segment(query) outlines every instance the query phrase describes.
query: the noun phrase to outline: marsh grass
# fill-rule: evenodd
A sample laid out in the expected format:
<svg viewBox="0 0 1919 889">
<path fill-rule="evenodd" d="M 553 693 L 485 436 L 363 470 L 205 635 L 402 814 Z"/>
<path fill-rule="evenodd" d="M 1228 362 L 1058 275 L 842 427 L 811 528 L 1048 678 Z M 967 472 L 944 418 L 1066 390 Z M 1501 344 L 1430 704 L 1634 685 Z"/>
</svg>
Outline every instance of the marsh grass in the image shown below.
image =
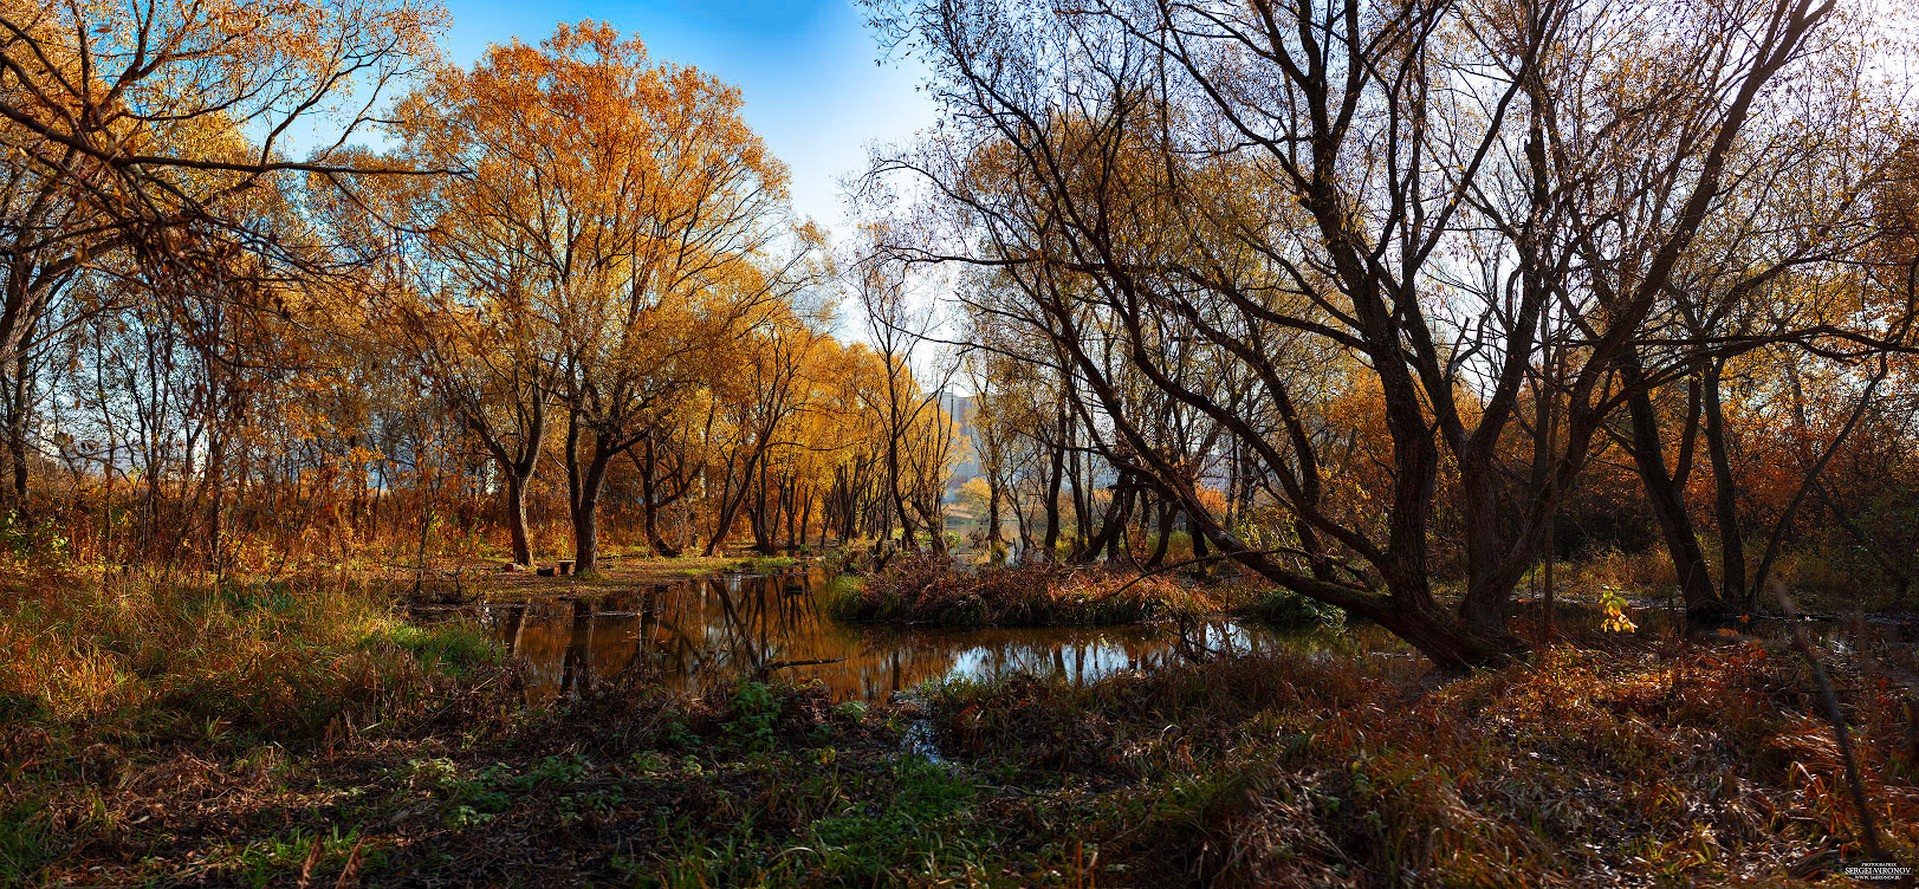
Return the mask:
<svg viewBox="0 0 1919 889">
<path fill-rule="evenodd" d="M 1306 629 L 1318 627 L 1335 627 L 1345 624 L 1347 615 L 1342 609 L 1322 603 L 1290 590 L 1276 588 L 1262 591 L 1251 598 L 1251 602 L 1241 608 L 1241 613 L 1267 624 L 1283 629 Z"/>
<path fill-rule="evenodd" d="M 458 622 L 419 628 L 391 616 L 391 596 L 364 586 L 322 580 L 257 582 L 167 582 L 133 577 L 113 580 L 42 576 L 13 584 L 11 604 L 0 612 L 0 705 L 11 714 L 9 735 L 33 734 L 47 744 L 150 743 L 165 740 L 208 741 L 237 733 L 239 742 L 312 743 L 346 722 L 363 725 L 414 711 L 451 680 L 501 663 L 501 650 L 478 627 Z"/>
<path fill-rule="evenodd" d="M 896 558 L 882 573 L 868 578 L 830 583 L 823 600 L 829 614 L 842 620 L 885 623 L 911 623 L 966 627 L 1014 627 L 1123 624 L 1212 615 L 1225 611 L 1231 603 L 1217 589 L 1186 584 L 1168 574 L 1152 575 L 1101 566 L 1067 566 L 1049 562 L 998 568 L 975 568 L 939 555 L 909 555 Z"/>
<path fill-rule="evenodd" d="M 1442 682 L 1408 656 L 1226 655 L 1080 686 L 1026 676 L 929 688 L 924 703 L 837 704 L 823 687 L 741 681 L 689 698 L 638 682 L 597 685 L 557 708 L 524 708 L 510 666 L 476 626 L 405 624 L 377 590 L 310 580 L 290 584 L 94 586 L 75 578 L 42 578 L 0 610 L 0 765 L 0 885 L 333 885 L 341 882 L 554 885 L 1396 886 L 1839 885 L 1838 866 L 1862 857 L 1836 747 L 1801 661 L 1754 643 L 1658 646 L 1602 632 L 1542 648 L 1530 663 Z M 1919 782 L 1903 688 L 1831 651 L 1868 791 L 1895 858 L 1910 862 L 1919 839 Z M 905 741 L 930 724 L 940 760 Z"/>
<path fill-rule="evenodd" d="M 331 576 L 261 582 L 173 576 L 80 575 L 43 571 L 7 575 L 0 613 L 0 862 L 0 885 L 30 885 L 91 842 L 115 846 L 159 808 L 140 816 L 136 803 L 157 797 L 211 812 L 243 811 L 295 772 L 294 761 L 344 745 L 371 743 L 460 700 L 473 680 L 502 675 L 503 652 L 479 626 L 456 621 L 421 628 L 395 618 L 391 593 Z M 261 873 L 306 862 L 312 837 L 300 833 L 281 843 L 267 835 L 219 846 L 238 871 Z"/>
</svg>

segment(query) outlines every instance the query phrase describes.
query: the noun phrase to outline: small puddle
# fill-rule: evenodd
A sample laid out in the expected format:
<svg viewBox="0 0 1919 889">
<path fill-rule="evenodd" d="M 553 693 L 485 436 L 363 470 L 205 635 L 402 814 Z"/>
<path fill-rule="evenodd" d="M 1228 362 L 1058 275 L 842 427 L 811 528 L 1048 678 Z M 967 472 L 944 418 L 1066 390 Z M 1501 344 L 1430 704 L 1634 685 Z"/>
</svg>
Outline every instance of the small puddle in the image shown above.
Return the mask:
<svg viewBox="0 0 1919 889">
<path fill-rule="evenodd" d="M 764 574 L 724 574 L 641 587 L 597 598 L 489 604 L 481 609 L 509 650 L 527 666 L 528 700 L 541 705 L 594 684 L 631 677 L 691 691 L 748 676 L 820 681 L 838 699 L 878 702 L 933 680 L 991 678 L 1017 672 L 1063 677 L 1076 684 L 1180 662 L 1196 651 L 1251 653 L 1269 650 L 1349 650 L 1354 643 L 1345 637 L 1285 634 L 1260 625 L 1218 618 L 1187 627 L 1185 633 L 1162 626 L 993 629 L 920 628 L 841 623 L 825 615 L 818 596 L 827 578 L 822 568 L 814 567 Z"/>
</svg>

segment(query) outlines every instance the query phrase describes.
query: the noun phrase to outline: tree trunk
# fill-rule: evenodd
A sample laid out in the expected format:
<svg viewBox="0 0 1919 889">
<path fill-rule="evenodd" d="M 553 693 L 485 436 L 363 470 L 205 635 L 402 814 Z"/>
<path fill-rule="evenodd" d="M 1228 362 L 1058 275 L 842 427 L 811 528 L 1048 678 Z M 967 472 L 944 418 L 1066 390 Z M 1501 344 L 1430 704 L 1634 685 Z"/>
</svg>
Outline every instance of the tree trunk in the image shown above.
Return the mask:
<svg viewBox="0 0 1919 889">
<path fill-rule="evenodd" d="M 1061 424 L 1062 434 L 1061 439 L 1052 450 L 1044 504 L 1045 515 L 1042 560 L 1049 562 L 1056 560 L 1060 529 L 1060 516 L 1059 503 L 1064 465 L 1063 420 Z"/>
<path fill-rule="evenodd" d="M 1394 606 L 1366 615 L 1395 635 L 1409 642 L 1443 671 L 1462 672 L 1483 668 L 1498 668 L 1522 659 L 1527 651 L 1523 642 L 1506 630 L 1457 620 L 1439 607 Z"/>
<path fill-rule="evenodd" d="M 738 497 L 730 497 L 722 490 L 722 508 L 716 528 L 704 549 L 704 555 L 708 557 L 718 555 L 721 551 L 740 510 L 749 496 L 746 487 L 756 470 L 760 455 L 756 453 L 750 457 L 741 474 L 742 488 Z"/>
<path fill-rule="evenodd" d="M 1297 576 L 1276 560 L 1226 532 L 1210 515 L 1189 508 L 1188 523 L 1194 526 L 1195 540 L 1204 535 L 1215 548 L 1270 580 L 1305 595 L 1370 619 L 1415 647 L 1443 671 L 1458 672 L 1503 666 L 1523 658 L 1528 651 L 1524 642 L 1503 627 L 1485 626 L 1460 620 L 1433 601 L 1427 579 L 1421 572 L 1386 578 L 1388 594 L 1366 594 Z"/>
<path fill-rule="evenodd" d="M 575 573 L 592 572 L 597 566 L 597 547 L 598 543 L 597 508 L 612 455 L 603 451 L 596 436 L 594 451 L 583 473 L 578 472 L 576 460 L 569 460 L 573 501 L 571 510 L 575 547 Z M 576 450 L 577 437 L 570 434 L 569 451 Z"/>
<path fill-rule="evenodd" d="M 656 556 L 673 557 L 679 556 L 679 550 L 666 543 L 658 528 L 658 515 L 660 508 L 657 489 L 658 485 L 657 476 L 658 463 L 653 436 L 649 434 L 644 441 L 644 446 L 641 453 L 642 507 L 643 526 L 649 548 Z"/>
<path fill-rule="evenodd" d="M 1068 561 L 1079 561 L 1085 557 L 1089 532 L 1090 506 L 1086 500 L 1081 474 L 1080 460 L 1078 454 L 1069 454 L 1068 472 L 1069 496 L 1074 512 L 1074 524 Z"/>
<path fill-rule="evenodd" d="M 20 523 L 24 525 L 29 521 L 28 487 L 29 479 L 27 429 L 32 398 L 29 356 L 24 349 L 15 358 L 9 395 L 10 407 L 8 414 L 7 443 L 11 466 L 12 506 Z M 32 337 L 32 325 L 28 324 L 26 337 Z"/>
<path fill-rule="evenodd" d="M 1707 562 L 1683 497 L 1665 463 L 1656 410 L 1647 391 L 1637 384 L 1637 372 L 1629 372 L 1626 384 L 1635 388 L 1628 401 L 1632 445 L 1630 449 L 1675 570 L 1689 626 L 1697 628 L 1722 625 L 1728 615 L 1726 604 L 1716 592 Z"/>
<path fill-rule="evenodd" d="M 1099 528 L 1092 538 L 1075 549 L 1072 561 L 1089 563 L 1095 560 L 1102 550 L 1106 550 L 1108 561 L 1117 564 L 1119 560 L 1119 543 L 1124 534 L 1131 502 L 1132 489 L 1128 480 L 1123 476 L 1114 491 Z"/>
<path fill-rule="evenodd" d="M 1016 538 L 1018 543 L 1020 560 L 1024 561 L 1029 558 L 1034 546 L 1031 536 L 1029 523 L 1027 501 L 1015 498 L 1012 503 L 1013 510 L 1016 526 Z"/>
<path fill-rule="evenodd" d="M 783 481 L 782 508 L 785 514 L 786 536 L 786 548 L 788 552 L 796 552 L 799 546 L 799 532 L 797 526 L 799 501 L 796 481 L 790 476 Z"/>
<path fill-rule="evenodd" d="M 1157 539 L 1146 566 L 1149 570 L 1162 567 L 1168 554 L 1176 509 L 1174 503 L 1169 500 L 1161 500 L 1158 505 L 1157 528 Z"/>
<path fill-rule="evenodd" d="M 986 522 L 987 526 L 985 538 L 990 558 L 995 565 L 1004 561 L 1005 540 L 1001 528 L 1001 493 L 998 481 L 989 477 L 989 487 Z"/>
<path fill-rule="evenodd" d="M 575 548 L 574 573 L 582 573 L 593 570 L 597 567 L 597 503 L 598 493 L 594 492 L 572 510 Z"/>
<path fill-rule="evenodd" d="M 530 567 L 533 563 L 525 501 L 527 480 L 509 472 L 506 479 L 505 503 L 507 523 L 510 535 L 514 564 Z"/>
<path fill-rule="evenodd" d="M 1743 529 L 1737 506 L 1737 492 L 1731 466 L 1721 396 L 1723 365 L 1716 361 L 1710 365 L 1702 381 L 1702 397 L 1705 423 L 1704 429 L 1715 488 L 1715 512 L 1720 534 L 1722 574 L 1719 587 L 1732 595 L 1747 588 L 1746 558 L 1743 546 Z"/>
</svg>

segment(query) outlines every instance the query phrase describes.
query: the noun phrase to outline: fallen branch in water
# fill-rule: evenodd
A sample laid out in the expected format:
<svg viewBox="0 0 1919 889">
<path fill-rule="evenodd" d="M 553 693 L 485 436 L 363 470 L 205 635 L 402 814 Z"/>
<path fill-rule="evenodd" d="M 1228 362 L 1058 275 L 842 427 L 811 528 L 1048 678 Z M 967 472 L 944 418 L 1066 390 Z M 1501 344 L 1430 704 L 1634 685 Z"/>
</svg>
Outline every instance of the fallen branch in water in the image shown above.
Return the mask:
<svg viewBox="0 0 1919 889">
<path fill-rule="evenodd" d="M 755 672 L 755 678 L 763 680 L 774 671 L 787 668 L 807 666 L 825 665 L 846 661 L 847 657 L 842 657 L 772 662 L 758 667 Z"/>
</svg>

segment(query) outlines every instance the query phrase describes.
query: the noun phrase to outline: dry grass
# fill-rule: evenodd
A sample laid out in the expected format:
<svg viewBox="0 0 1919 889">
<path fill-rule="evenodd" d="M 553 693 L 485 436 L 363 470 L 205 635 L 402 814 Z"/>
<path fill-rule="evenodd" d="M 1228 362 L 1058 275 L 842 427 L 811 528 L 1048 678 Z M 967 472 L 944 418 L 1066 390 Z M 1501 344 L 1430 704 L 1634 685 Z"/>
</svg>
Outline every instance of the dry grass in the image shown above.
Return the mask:
<svg viewBox="0 0 1919 889">
<path fill-rule="evenodd" d="M 234 731 L 283 743 L 310 741 L 350 724 L 366 724 L 409 709 L 436 694 L 447 677 L 498 656 L 491 642 L 475 626 L 449 625 L 424 632 L 389 615 L 390 597 L 360 586 L 307 582 L 172 584 L 129 578 L 112 583 L 43 576 L 13 585 L 11 604 L 0 616 L 0 700 L 25 723 L 77 733 L 92 741 L 206 738 Z"/>
<path fill-rule="evenodd" d="M 827 605 L 832 615 L 845 620 L 975 627 L 984 626 L 1012 627 L 1121 624 L 1217 614 L 1231 605 L 1220 589 L 1186 584 L 1168 574 L 1142 576 L 1138 572 L 1099 566 L 1070 566 L 1046 563 L 1000 568 L 971 568 L 944 556 L 908 555 L 895 558 L 881 573 L 856 584 L 839 584 L 831 590 Z"/>
<path fill-rule="evenodd" d="M 122 576 L 110 580 L 44 572 L 6 577 L 6 606 L 0 609 L 0 808 L 0 885 L 22 882 L 46 860 L 75 853 L 65 840 L 115 828 L 115 801 L 178 797 L 179 806 L 218 809 L 248 796 L 265 775 L 304 751 L 329 750 L 343 744 L 367 743 L 458 704 L 476 678 L 498 674 L 501 652 L 481 628 L 459 622 L 421 629 L 390 616 L 392 597 L 362 585 L 312 578 L 292 581 L 223 583 Z"/>
<path fill-rule="evenodd" d="M 1479 675 L 1423 693 L 1366 668 L 1283 657 L 1230 659 L 1081 689 L 1030 680 L 949 689 L 935 703 L 948 747 L 979 767 L 1024 783 L 1105 788 L 1079 818 L 1107 861 L 1125 864 L 1129 884 L 1555 886 L 1626 885 L 1817 885 L 1845 862 L 1865 859 L 1830 727 L 1818 718 L 1810 679 L 1797 661 L 1751 646 L 1688 651 L 1672 659 L 1562 647 L 1541 651 L 1532 664 Z M 1895 858 L 1909 863 L 1919 842 L 1919 774 L 1902 743 L 1908 729 L 1903 694 L 1877 681 L 1858 681 L 1848 702 L 1870 793 Z"/>
<path fill-rule="evenodd" d="M 680 699 L 644 685 L 605 687 L 551 712 L 523 709 L 510 667 L 467 625 L 415 627 L 391 618 L 392 600 L 376 590 L 310 580 L 289 585 L 187 586 L 40 576 L 11 583 L 0 631 L 0 885 L 330 885 L 349 872 L 372 884 L 1286 886 L 1844 886 L 1840 864 L 1865 859 L 1835 743 L 1802 660 L 1750 642 L 1709 647 L 1618 642 L 1605 633 L 1542 649 L 1530 663 L 1439 684 L 1411 657 L 1230 656 L 1079 687 L 1027 677 L 936 690 L 925 707 L 836 705 L 823 690 L 742 683 L 703 699 Z M 1919 757 L 1907 690 L 1851 656 L 1828 652 L 1887 846 L 1909 864 L 1919 843 Z M 1123 582 L 1048 568 L 1049 597 Z M 948 764 L 915 756 L 902 739 L 928 717 Z"/>
</svg>

